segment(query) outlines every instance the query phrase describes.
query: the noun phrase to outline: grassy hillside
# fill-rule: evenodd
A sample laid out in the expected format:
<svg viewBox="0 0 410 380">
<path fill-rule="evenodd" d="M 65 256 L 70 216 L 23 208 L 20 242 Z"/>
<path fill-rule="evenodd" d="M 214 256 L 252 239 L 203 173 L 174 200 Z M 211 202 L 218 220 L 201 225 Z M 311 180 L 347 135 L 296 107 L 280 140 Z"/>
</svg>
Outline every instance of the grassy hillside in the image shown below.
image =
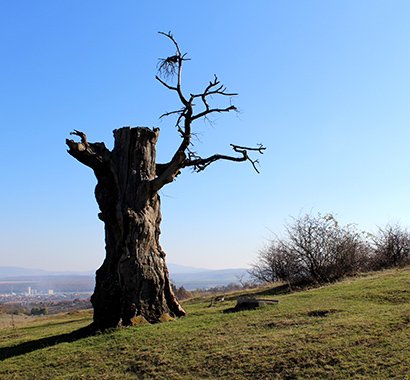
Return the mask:
<svg viewBox="0 0 410 380">
<path fill-rule="evenodd" d="M 70 332 L 88 324 L 91 316 L 89 311 L 37 319 L 14 329 L 0 329 L 0 379 L 190 379 L 306 379 L 310 378 L 331 379 L 410 379 L 410 268 L 375 274 L 320 288 L 297 293 L 272 296 L 274 290 L 263 289 L 264 297 L 273 297 L 281 302 L 277 305 L 270 305 L 258 310 L 224 314 L 223 310 L 233 306 L 235 302 L 231 300 L 212 308 L 208 308 L 209 300 L 192 300 L 185 303 L 189 316 L 176 321 L 154 325 L 142 325 L 76 340 Z"/>
</svg>

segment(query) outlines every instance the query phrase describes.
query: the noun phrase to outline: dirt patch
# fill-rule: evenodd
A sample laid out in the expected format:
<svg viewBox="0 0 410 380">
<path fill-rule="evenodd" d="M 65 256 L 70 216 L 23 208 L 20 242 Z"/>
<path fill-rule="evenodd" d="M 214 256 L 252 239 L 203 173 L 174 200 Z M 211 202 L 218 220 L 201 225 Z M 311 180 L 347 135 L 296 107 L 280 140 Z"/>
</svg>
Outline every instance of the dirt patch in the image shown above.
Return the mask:
<svg viewBox="0 0 410 380">
<path fill-rule="evenodd" d="M 332 309 L 323 309 L 321 310 L 313 310 L 308 312 L 307 315 L 310 317 L 326 317 L 331 314 L 333 314 L 339 311 L 340 310 Z"/>
</svg>

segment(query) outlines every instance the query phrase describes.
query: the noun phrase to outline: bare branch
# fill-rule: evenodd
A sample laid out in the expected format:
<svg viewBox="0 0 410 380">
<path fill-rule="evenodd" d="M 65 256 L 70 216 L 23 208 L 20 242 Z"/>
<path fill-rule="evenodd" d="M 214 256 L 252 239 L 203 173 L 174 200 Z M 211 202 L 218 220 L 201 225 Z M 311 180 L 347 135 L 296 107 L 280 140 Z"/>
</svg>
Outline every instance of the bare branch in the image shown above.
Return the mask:
<svg viewBox="0 0 410 380">
<path fill-rule="evenodd" d="M 182 133 L 182 128 L 180 126 L 181 121 L 182 123 L 182 118 L 184 118 L 186 113 L 186 108 L 183 113 L 181 113 L 177 119 L 176 124 L 175 124 L 178 129 L 178 130 L 181 134 L 182 137 L 185 133 L 186 132 Z"/>
<path fill-rule="evenodd" d="M 163 85 L 167 88 L 171 90 L 178 91 L 177 88 L 168 84 L 160 78 L 157 76 L 155 76 L 156 81 L 157 80 Z"/>
<path fill-rule="evenodd" d="M 203 117 L 211 113 L 220 113 L 233 111 L 237 111 L 237 107 L 233 105 L 223 109 L 219 108 L 209 109 L 209 107 L 204 111 L 192 116 L 192 120 L 195 120 Z"/>
<path fill-rule="evenodd" d="M 225 86 L 221 85 L 216 75 L 214 75 L 214 81 L 210 81 L 209 84 L 202 93 L 196 94 L 191 94 L 191 99 L 199 97 L 203 98 L 208 96 L 217 94 L 221 95 L 230 96 L 235 96 L 239 94 L 237 93 L 227 93 L 226 90 L 227 90 Z M 217 89 L 212 89 L 217 86 L 220 85 Z"/>
<path fill-rule="evenodd" d="M 248 147 L 240 146 L 232 144 L 230 144 L 235 151 L 242 150 L 253 151 L 257 151 L 261 154 L 263 154 L 266 149 L 266 147 L 262 146 L 264 145 L 260 143 L 256 145 L 258 146 L 256 147 Z"/>
<path fill-rule="evenodd" d="M 171 40 L 175 46 L 177 53 L 177 55 L 181 56 L 182 55 L 178 44 L 174 38 L 170 30 L 168 33 L 162 32 L 160 30 L 159 34 L 163 35 Z"/>
<path fill-rule="evenodd" d="M 248 151 L 256 151 L 262 155 L 266 149 L 262 144 L 258 144 L 258 147 L 252 148 L 239 146 L 237 145 L 231 144 L 232 149 L 236 152 L 242 155 L 238 157 L 218 154 L 215 154 L 211 156 L 206 158 L 202 158 L 194 152 L 190 152 L 187 159 L 183 162 L 183 167 L 193 167 L 194 172 L 198 172 L 202 171 L 212 163 L 218 160 L 226 160 L 233 161 L 237 162 L 250 161 L 253 167 L 258 174 L 260 172 L 255 165 L 259 163 L 258 160 L 253 160 L 248 156 Z"/>
<path fill-rule="evenodd" d="M 184 108 L 182 109 L 177 110 L 173 111 L 172 111 L 162 114 L 159 118 L 161 119 L 168 116 L 176 114 L 180 114 L 184 113 L 185 109 Z"/>
<path fill-rule="evenodd" d="M 220 84 L 218 77 L 214 74 L 214 80 L 210 81 L 208 85 L 202 93 L 196 94 L 190 94 L 190 100 L 191 104 L 195 98 L 201 98 L 202 101 L 205 107 L 205 110 L 192 118 L 195 119 L 202 117 L 210 113 L 215 112 L 227 112 L 232 110 L 236 110 L 236 107 L 232 106 L 225 109 L 219 109 L 211 110 L 206 97 L 214 95 L 230 96 L 230 97 L 238 95 L 237 93 L 228 93 L 226 87 Z"/>
<path fill-rule="evenodd" d="M 247 152 L 250 151 L 256 151 L 261 154 L 263 154 L 266 149 L 262 144 L 258 144 L 258 147 L 254 148 L 248 147 L 239 146 L 232 144 L 231 145 L 234 151 L 244 154 L 242 155 L 246 157 L 248 161 L 250 161 L 254 169 L 258 174 L 260 173 L 255 164 L 259 164 L 259 160 L 252 160 L 249 156 Z"/>
</svg>

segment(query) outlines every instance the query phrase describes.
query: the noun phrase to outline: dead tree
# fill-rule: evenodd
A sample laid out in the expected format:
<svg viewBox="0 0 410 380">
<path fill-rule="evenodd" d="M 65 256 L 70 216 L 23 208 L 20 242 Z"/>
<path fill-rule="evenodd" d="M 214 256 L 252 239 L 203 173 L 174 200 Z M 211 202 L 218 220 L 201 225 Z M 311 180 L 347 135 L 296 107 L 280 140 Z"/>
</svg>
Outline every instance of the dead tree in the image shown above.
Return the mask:
<svg viewBox="0 0 410 380">
<path fill-rule="evenodd" d="M 209 157 L 201 157 L 192 150 L 192 125 L 197 120 L 206 118 L 215 113 L 224 113 L 237 110 L 233 104 L 223 108 L 212 108 L 208 102 L 211 97 L 219 96 L 231 98 L 236 93 L 229 93 L 216 76 L 201 93 L 186 95 L 182 89 L 182 69 L 186 58 L 172 34 L 161 32 L 173 45 L 176 50 L 173 55 L 160 61 L 157 79 L 165 88 L 175 93 L 181 103 L 180 109 L 163 114 L 161 118 L 172 115 L 176 116 L 176 128 L 181 137 L 181 142 L 171 160 L 165 164 L 156 163 L 156 143 L 159 136 L 159 128 L 150 129 L 143 127 L 125 127 L 114 130 L 114 147 L 110 152 L 103 143 L 90 143 L 83 132 L 75 130 L 71 134 L 79 137 L 79 142 L 67 138 L 68 153 L 80 162 L 93 170 L 97 180 L 95 195 L 100 209 L 99 218 L 104 222 L 105 228 L 106 256 L 102 266 L 97 270 L 95 289 L 91 300 L 94 310 L 93 328 L 102 330 L 120 325 L 132 325 L 134 321 L 142 317 L 153 323 L 172 317 L 184 316 L 185 312 L 172 292 L 164 252 L 159 243 L 161 216 L 159 190 L 174 180 L 182 169 L 189 167 L 199 173 L 215 161 L 226 160 L 237 162 L 249 161 L 257 171 L 257 161 L 250 157 L 249 152 L 263 153 L 265 148 L 261 145 L 251 148 L 232 144 L 231 146 L 236 155 L 215 154 Z"/>
</svg>

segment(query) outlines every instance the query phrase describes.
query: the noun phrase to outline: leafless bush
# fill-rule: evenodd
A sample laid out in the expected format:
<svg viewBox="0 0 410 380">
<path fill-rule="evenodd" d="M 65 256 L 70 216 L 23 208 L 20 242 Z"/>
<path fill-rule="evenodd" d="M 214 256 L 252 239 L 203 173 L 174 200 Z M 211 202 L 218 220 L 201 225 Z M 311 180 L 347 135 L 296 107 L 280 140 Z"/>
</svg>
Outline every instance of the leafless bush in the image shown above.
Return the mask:
<svg viewBox="0 0 410 380">
<path fill-rule="evenodd" d="M 306 215 L 296 219 L 286 226 L 286 239 L 274 239 L 268 247 L 260 252 L 257 263 L 252 266 L 250 273 L 252 277 L 262 282 L 285 281 L 291 284 L 306 284 L 332 282 L 345 276 L 354 274 L 363 269 L 368 261 L 369 247 L 367 243 L 352 224 L 342 228 L 332 215 L 318 216 Z"/>
<path fill-rule="evenodd" d="M 377 270 L 381 269 L 404 266 L 410 264 L 410 234 L 408 230 L 395 223 L 394 225 L 388 225 L 382 229 L 380 227 L 377 235 L 373 236 L 373 251 L 372 260 L 371 260 L 373 269 Z"/>
<path fill-rule="evenodd" d="M 288 247 L 285 241 L 277 238 L 272 240 L 268 246 L 259 252 L 258 259 L 256 263 L 252 265 L 249 271 L 251 277 L 260 282 L 274 282 L 278 281 L 297 282 L 296 277 L 299 277 L 302 270 L 302 268 L 293 253 L 289 251 Z"/>
</svg>

